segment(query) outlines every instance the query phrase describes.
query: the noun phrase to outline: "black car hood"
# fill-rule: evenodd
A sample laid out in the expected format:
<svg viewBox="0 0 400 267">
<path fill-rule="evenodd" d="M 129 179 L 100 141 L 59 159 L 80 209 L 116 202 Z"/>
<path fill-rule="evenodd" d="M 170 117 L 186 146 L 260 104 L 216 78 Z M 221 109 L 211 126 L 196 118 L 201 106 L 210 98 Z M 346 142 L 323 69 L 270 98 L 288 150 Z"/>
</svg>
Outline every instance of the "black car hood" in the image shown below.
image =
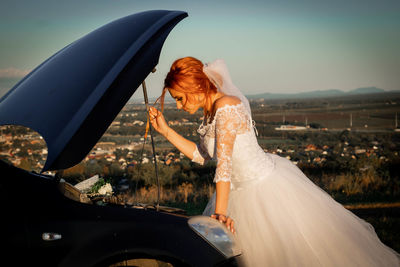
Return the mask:
<svg viewBox="0 0 400 267">
<path fill-rule="evenodd" d="M 0 125 L 19 125 L 31 128 L 41 134 L 47 143 L 48 155 L 46 163 L 42 171 L 68 168 L 80 162 L 90 151 L 141 83 L 153 69 L 157 65 L 162 46 L 169 33 L 178 22 L 187 16 L 186 12 L 177 11 L 155 10 L 135 14 L 121 18 L 93 31 L 64 48 L 45 61 L 25 77 L 6 94 L 0 100 Z"/>
</svg>

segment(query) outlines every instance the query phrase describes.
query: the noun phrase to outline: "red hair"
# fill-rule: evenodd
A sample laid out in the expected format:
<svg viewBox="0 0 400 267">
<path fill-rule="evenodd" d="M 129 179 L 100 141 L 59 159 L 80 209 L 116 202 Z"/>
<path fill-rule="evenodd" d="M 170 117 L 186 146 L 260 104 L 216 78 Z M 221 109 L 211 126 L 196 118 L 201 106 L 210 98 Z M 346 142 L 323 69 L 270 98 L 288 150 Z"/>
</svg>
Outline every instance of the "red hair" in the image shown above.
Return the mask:
<svg viewBox="0 0 400 267">
<path fill-rule="evenodd" d="M 163 91 L 159 99 L 161 100 L 161 109 L 163 112 L 165 94 L 168 88 L 171 88 L 175 90 L 186 94 L 187 98 L 187 101 L 191 102 L 195 94 L 204 94 L 206 99 L 206 103 L 204 107 L 204 113 L 205 119 L 210 116 L 212 105 L 211 95 L 217 93 L 217 89 L 213 83 L 211 82 L 203 71 L 203 63 L 199 60 L 193 57 L 185 57 L 176 60 L 171 66 L 170 70 L 166 77 L 164 81 L 164 86 Z"/>
</svg>

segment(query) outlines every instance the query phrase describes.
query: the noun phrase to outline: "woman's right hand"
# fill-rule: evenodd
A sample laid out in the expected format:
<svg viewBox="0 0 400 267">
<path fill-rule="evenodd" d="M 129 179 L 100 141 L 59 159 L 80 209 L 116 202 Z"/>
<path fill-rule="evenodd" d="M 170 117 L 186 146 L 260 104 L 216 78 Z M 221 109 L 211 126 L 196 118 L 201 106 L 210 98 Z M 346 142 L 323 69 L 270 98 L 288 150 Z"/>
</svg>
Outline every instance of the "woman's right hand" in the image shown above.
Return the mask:
<svg viewBox="0 0 400 267">
<path fill-rule="evenodd" d="M 153 128 L 158 132 L 164 136 L 166 137 L 168 132 L 169 127 L 163 115 L 160 111 L 153 107 L 150 107 L 149 110 L 150 123 L 151 123 Z"/>
<path fill-rule="evenodd" d="M 229 230 L 234 234 L 236 233 L 235 230 L 234 226 L 234 222 L 233 219 L 225 215 L 214 213 L 216 214 L 211 215 L 211 217 L 217 220 L 225 225 L 228 229 Z"/>
</svg>

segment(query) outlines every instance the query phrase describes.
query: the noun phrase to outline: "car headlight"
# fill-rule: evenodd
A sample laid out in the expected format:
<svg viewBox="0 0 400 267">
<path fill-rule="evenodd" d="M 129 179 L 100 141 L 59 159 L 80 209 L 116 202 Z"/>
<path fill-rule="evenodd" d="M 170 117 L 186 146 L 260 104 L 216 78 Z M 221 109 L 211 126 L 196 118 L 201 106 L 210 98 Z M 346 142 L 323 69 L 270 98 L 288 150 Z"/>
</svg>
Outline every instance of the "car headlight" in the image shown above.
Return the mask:
<svg viewBox="0 0 400 267">
<path fill-rule="evenodd" d="M 204 239 L 207 241 L 222 253 L 228 258 L 230 257 L 240 255 L 241 251 L 234 235 L 221 223 L 215 219 L 207 216 L 193 216 L 188 221 L 189 226 Z"/>
</svg>

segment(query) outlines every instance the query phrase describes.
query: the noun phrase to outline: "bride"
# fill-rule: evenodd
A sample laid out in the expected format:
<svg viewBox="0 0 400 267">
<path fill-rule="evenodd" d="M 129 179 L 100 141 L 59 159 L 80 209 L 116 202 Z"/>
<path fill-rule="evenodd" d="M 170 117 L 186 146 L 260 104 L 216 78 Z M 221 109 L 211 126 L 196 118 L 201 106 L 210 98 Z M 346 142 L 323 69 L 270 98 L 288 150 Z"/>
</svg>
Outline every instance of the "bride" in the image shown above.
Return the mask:
<svg viewBox="0 0 400 267">
<path fill-rule="evenodd" d="M 161 98 L 161 111 L 154 108 L 149 109 L 150 121 L 155 129 L 192 161 L 203 164 L 208 160 L 214 159 L 217 163 L 215 176 L 216 192 L 208 204 L 203 214 L 210 216 L 225 224 L 228 229 L 235 233 L 242 250 L 242 255 L 239 260 L 241 266 L 400 266 L 400 255 L 380 241 L 371 225 L 347 210 L 311 181 L 293 164 L 287 159 L 266 152 L 258 145 L 252 122 L 250 106 L 248 101 L 233 84 L 223 60 L 217 60 L 210 64 L 204 64 L 191 56 L 174 61 L 166 78 Z M 204 120 L 199 129 L 200 143 L 196 144 L 180 135 L 168 126 L 162 113 L 164 97 L 167 90 L 175 100 L 177 108 L 193 114 L 200 108 L 204 110 Z"/>
</svg>

